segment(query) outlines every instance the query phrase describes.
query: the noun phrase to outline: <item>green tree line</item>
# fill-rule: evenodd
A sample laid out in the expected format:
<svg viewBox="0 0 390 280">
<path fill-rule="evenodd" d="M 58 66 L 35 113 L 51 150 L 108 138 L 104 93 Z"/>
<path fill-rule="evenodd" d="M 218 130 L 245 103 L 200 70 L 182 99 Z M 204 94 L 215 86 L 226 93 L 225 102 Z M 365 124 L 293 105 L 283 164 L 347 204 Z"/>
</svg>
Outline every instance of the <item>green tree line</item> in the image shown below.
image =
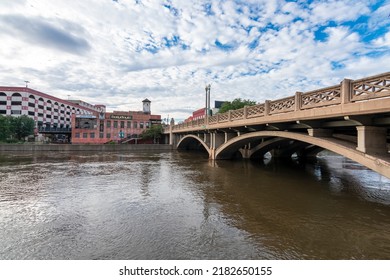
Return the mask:
<svg viewBox="0 0 390 280">
<path fill-rule="evenodd" d="M 10 116 L 6 116 L 0 115 L 0 142 L 10 142 L 23 140 L 26 137 L 34 134 L 34 129 L 35 125 L 34 120 L 25 115 L 16 117 Z"/>
<path fill-rule="evenodd" d="M 141 135 L 141 138 L 144 139 L 153 139 L 155 144 L 157 141 L 157 139 L 161 138 L 162 132 L 163 132 L 163 128 L 161 124 L 157 124 L 159 125 L 153 125 L 149 128 L 143 131 Z"/>
<path fill-rule="evenodd" d="M 237 98 L 232 101 L 224 102 L 221 107 L 219 111 L 219 113 L 222 113 L 227 112 L 230 110 L 236 110 L 244 107 L 245 106 L 249 106 L 256 105 L 256 101 L 246 100 L 248 99 L 246 99 Z"/>
</svg>

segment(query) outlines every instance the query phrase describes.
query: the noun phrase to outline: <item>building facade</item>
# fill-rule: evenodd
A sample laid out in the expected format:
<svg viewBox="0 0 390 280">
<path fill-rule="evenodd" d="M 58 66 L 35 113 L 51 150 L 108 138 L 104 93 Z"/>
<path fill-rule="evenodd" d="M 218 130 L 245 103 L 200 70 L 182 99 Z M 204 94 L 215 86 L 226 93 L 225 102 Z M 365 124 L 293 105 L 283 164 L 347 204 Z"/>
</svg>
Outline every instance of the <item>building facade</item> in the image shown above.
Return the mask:
<svg viewBox="0 0 390 280">
<path fill-rule="evenodd" d="M 206 114 L 206 108 L 202 108 L 197 110 L 192 113 L 192 116 L 188 117 L 184 122 L 188 122 L 197 120 L 205 118 Z M 211 109 L 211 115 L 213 115 L 217 114 L 222 105 L 227 101 L 215 101 L 215 105 L 214 108 Z"/>
<path fill-rule="evenodd" d="M 70 132 L 72 116 L 76 114 L 84 114 L 105 113 L 105 105 L 92 105 L 82 101 L 78 101 L 64 100 L 35 90 L 25 87 L 8 87 L 0 86 L 0 114 L 8 116 L 18 116 L 25 115 L 30 117 L 35 121 L 37 132 L 54 131 L 57 129 L 69 129 Z"/>
<path fill-rule="evenodd" d="M 72 143 L 77 144 L 102 144 L 112 142 L 125 142 L 136 141 L 144 130 L 151 127 L 152 125 L 161 124 L 161 115 L 155 115 L 151 114 L 151 102 L 146 98 L 143 102 L 143 111 L 117 111 L 102 113 L 96 112 L 92 114 L 75 114 L 72 118 Z"/>
</svg>

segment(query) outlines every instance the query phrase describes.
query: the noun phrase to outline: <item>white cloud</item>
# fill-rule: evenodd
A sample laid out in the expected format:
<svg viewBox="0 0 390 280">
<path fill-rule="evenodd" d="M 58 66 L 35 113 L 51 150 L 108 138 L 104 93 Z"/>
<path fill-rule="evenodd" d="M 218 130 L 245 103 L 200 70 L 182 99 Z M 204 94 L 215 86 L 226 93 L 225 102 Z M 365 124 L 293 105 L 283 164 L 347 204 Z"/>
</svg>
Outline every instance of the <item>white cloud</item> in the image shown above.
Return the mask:
<svg viewBox="0 0 390 280">
<path fill-rule="evenodd" d="M 314 23 L 321 23 L 330 21 L 341 22 L 358 19 L 357 18 L 362 15 L 366 15 L 370 13 L 370 9 L 367 7 L 369 3 L 368 1 L 357 1 L 349 0 L 345 1 L 331 0 L 324 1 L 315 1 L 311 4 L 312 12 L 310 16 L 310 20 Z"/>
<path fill-rule="evenodd" d="M 382 37 L 380 37 L 373 41 L 373 45 L 377 48 L 383 49 L 384 48 L 390 49 L 390 31 L 389 31 Z"/>
</svg>

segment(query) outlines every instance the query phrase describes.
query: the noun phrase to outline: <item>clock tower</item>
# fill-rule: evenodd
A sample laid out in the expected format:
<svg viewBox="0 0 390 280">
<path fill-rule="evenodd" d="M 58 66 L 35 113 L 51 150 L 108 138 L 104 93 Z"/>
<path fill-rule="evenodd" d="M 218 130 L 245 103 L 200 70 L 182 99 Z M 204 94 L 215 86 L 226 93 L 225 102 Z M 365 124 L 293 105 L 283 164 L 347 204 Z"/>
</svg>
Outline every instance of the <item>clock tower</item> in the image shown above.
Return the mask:
<svg viewBox="0 0 390 280">
<path fill-rule="evenodd" d="M 147 99 L 146 99 L 142 101 L 143 103 L 143 113 L 146 114 L 150 114 L 151 112 L 151 101 Z"/>
</svg>

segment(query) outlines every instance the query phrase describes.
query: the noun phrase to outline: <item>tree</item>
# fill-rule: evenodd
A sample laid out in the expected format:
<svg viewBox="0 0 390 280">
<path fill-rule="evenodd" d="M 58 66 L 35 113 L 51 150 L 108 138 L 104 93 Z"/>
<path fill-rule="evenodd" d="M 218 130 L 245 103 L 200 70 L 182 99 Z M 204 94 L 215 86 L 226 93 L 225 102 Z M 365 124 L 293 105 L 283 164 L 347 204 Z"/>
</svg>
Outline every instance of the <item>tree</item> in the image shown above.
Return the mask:
<svg viewBox="0 0 390 280">
<path fill-rule="evenodd" d="M 154 141 L 154 143 L 156 143 L 156 139 L 161 138 L 162 132 L 163 132 L 163 128 L 161 124 L 157 125 L 153 125 L 149 128 L 147 129 L 142 132 L 141 137 L 143 139 L 153 139 Z"/>
<path fill-rule="evenodd" d="M 34 129 L 35 125 L 34 120 L 25 115 L 20 116 L 15 118 L 11 118 L 11 132 L 15 137 L 16 139 L 21 140 L 26 137 L 34 134 Z"/>
<path fill-rule="evenodd" d="M 237 98 L 230 102 L 224 102 L 221 107 L 219 111 L 219 113 L 223 113 L 228 111 L 231 110 L 236 110 L 244 107 L 245 106 L 251 106 L 256 105 L 256 101 L 252 101 L 248 99 L 246 99 L 242 100 L 241 98 Z"/>
<path fill-rule="evenodd" d="M 5 141 L 10 137 L 11 133 L 11 129 L 10 117 L 6 117 L 2 115 L 0 115 L 0 141 Z"/>
</svg>

